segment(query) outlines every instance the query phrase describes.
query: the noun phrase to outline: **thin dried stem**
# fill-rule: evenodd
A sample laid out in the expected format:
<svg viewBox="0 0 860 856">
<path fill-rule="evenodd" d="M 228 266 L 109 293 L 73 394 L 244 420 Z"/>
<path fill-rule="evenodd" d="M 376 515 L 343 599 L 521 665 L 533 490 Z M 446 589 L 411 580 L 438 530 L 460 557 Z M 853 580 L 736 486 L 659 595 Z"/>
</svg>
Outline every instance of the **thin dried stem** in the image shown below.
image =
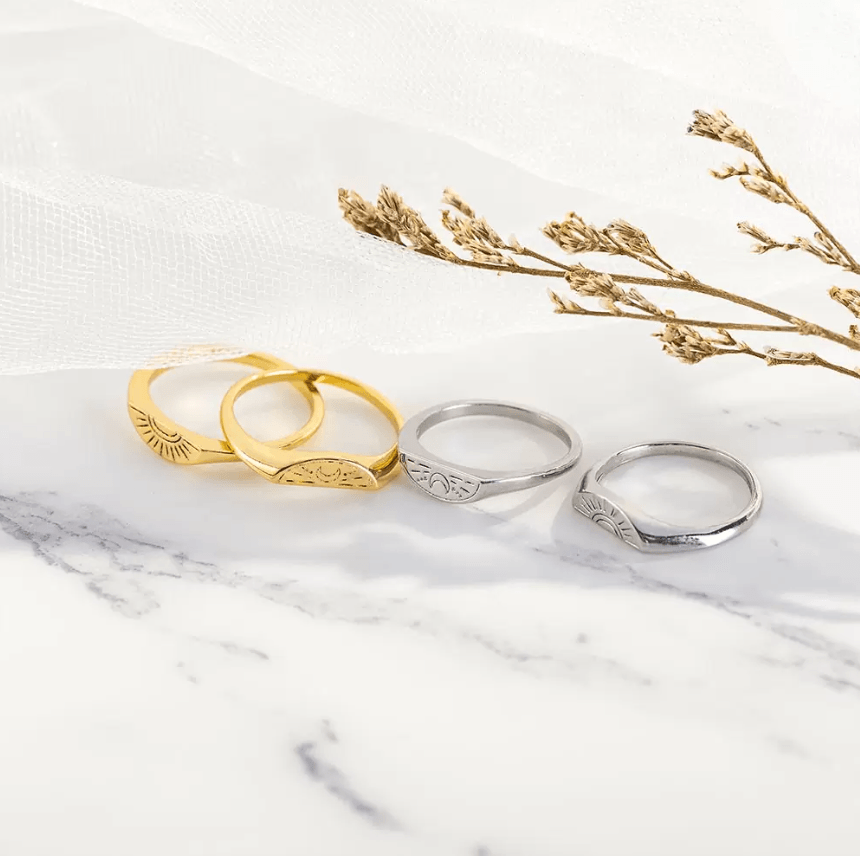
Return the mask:
<svg viewBox="0 0 860 856">
<path fill-rule="evenodd" d="M 787 333 L 797 333 L 796 328 L 791 325 L 766 325 L 747 323 L 716 321 L 711 321 L 700 319 L 679 318 L 673 315 L 659 313 L 655 314 L 640 314 L 622 311 L 615 312 L 590 310 L 581 307 L 577 309 L 556 309 L 557 314 L 575 314 L 594 317 L 608 317 L 623 318 L 661 323 L 672 323 L 689 326 L 718 329 Z"/>
<path fill-rule="evenodd" d="M 758 352 L 751 349 L 746 352 L 752 356 L 762 360 L 769 366 L 790 365 L 800 365 L 815 366 L 827 369 L 852 378 L 860 378 L 860 368 L 851 368 L 831 362 L 813 353 L 794 354 L 790 352 L 785 352 L 774 349 L 768 349 L 763 352 Z"/>
<path fill-rule="evenodd" d="M 520 250 L 519 255 L 540 261 L 566 272 L 570 270 L 570 266 L 525 247 L 520 246 Z M 555 274 L 559 276 L 564 274 Z"/>
<path fill-rule="evenodd" d="M 767 366 L 792 365 L 801 365 L 816 366 L 856 379 L 860 379 L 860 368 L 852 369 L 826 360 L 815 354 L 810 355 L 813 359 L 804 360 L 786 359 L 779 359 L 774 357 L 767 352 L 761 352 L 751 349 L 733 351 L 729 350 L 722 351 L 714 356 L 729 354 L 744 354 L 762 360 Z"/>
</svg>

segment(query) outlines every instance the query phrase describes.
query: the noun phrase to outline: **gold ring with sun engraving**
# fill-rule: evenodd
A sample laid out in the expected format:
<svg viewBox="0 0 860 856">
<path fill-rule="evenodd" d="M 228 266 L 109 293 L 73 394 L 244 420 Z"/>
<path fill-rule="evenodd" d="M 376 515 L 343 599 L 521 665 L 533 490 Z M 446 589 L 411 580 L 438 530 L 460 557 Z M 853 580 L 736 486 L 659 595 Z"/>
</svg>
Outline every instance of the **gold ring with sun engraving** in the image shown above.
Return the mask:
<svg viewBox="0 0 860 856">
<path fill-rule="evenodd" d="M 202 435 L 180 425 L 166 415 L 153 401 L 150 389 L 153 382 L 171 368 L 161 368 L 152 370 L 139 370 L 132 375 L 128 390 L 128 411 L 135 429 L 143 440 L 152 450 L 171 463 L 190 465 L 238 461 L 228 441 Z M 302 429 L 286 438 L 270 441 L 267 445 L 276 448 L 289 448 L 307 441 L 321 426 L 324 416 L 324 402 L 318 390 L 309 381 L 294 384 L 311 409 L 310 417 Z M 240 363 L 262 371 L 295 369 L 293 365 L 270 354 L 256 353 L 222 361 Z"/>
<path fill-rule="evenodd" d="M 277 450 L 252 437 L 240 426 L 234 411 L 237 399 L 254 388 L 277 383 L 331 385 L 359 396 L 378 409 L 399 433 L 403 420 L 395 407 L 379 392 L 360 382 L 341 375 L 311 370 L 278 371 L 262 373 L 239 380 L 227 393 L 221 405 L 221 423 L 225 436 L 239 458 L 258 474 L 275 483 L 284 484 L 374 490 L 381 488 L 397 473 L 399 466 L 397 442 L 379 456 L 301 449 Z"/>
</svg>

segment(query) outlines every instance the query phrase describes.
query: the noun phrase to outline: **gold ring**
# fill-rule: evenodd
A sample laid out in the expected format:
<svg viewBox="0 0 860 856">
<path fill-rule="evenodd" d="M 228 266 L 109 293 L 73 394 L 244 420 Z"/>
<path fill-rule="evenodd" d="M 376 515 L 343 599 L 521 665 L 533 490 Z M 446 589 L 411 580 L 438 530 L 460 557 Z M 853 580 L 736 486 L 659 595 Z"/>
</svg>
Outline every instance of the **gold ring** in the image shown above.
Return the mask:
<svg viewBox="0 0 860 856">
<path fill-rule="evenodd" d="M 149 390 L 153 381 L 171 368 L 140 370 L 131 375 L 128 392 L 128 411 L 135 429 L 149 447 L 167 461 L 184 465 L 227 462 L 240 460 L 227 441 L 198 434 L 178 424 L 165 415 L 154 403 Z M 311 407 L 311 414 L 307 423 L 298 432 L 280 440 L 271 441 L 265 445 L 277 448 L 289 448 L 307 441 L 321 426 L 324 416 L 324 402 L 319 392 L 310 382 L 295 384 L 298 391 Z M 227 360 L 267 371 L 275 369 L 294 369 L 291 364 L 271 355 L 256 353 Z"/>
<path fill-rule="evenodd" d="M 294 384 L 328 384 L 348 391 L 364 399 L 383 413 L 399 434 L 403 419 L 391 402 L 375 390 L 350 378 L 334 374 L 308 370 L 279 371 L 261 373 L 239 380 L 227 393 L 221 405 L 221 423 L 225 436 L 239 458 L 258 474 L 275 483 L 284 484 L 372 490 L 380 489 L 397 473 L 399 466 L 397 441 L 380 456 L 346 454 L 339 452 L 308 450 L 279 451 L 249 435 L 239 424 L 234 412 L 235 403 L 240 396 L 257 387 L 282 382 Z"/>
</svg>

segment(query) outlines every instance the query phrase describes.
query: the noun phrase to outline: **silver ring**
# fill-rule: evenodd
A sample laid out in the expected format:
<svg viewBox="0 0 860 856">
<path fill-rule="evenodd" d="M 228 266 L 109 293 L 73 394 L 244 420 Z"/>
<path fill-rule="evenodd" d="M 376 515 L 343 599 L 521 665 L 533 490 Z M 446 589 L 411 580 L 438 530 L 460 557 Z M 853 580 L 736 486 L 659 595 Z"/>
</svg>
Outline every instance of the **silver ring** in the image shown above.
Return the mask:
<svg viewBox="0 0 860 856">
<path fill-rule="evenodd" d="M 713 546 L 737 536 L 752 524 L 762 505 L 761 485 L 753 472 L 741 462 L 727 453 L 707 446 L 677 441 L 658 441 L 632 446 L 620 451 L 596 465 L 585 474 L 573 498 L 573 505 L 576 510 L 633 547 L 645 552 L 662 552 L 681 551 Z M 724 466 L 742 477 L 750 493 L 750 501 L 744 510 L 730 520 L 711 527 L 687 528 L 670 524 L 653 517 L 626 502 L 617 494 L 601 485 L 601 479 L 619 467 L 639 459 L 659 455 L 680 455 L 704 460 Z"/>
<path fill-rule="evenodd" d="M 466 400 L 452 402 L 428 408 L 405 422 L 399 437 L 400 459 L 403 469 L 414 484 L 434 498 L 448 503 L 467 503 L 500 494 L 539 486 L 571 469 L 581 456 L 582 444 L 578 435 L 572 428 L 551 415 L 515 404 L 493 401 Z M 559 438 L 567 447 L 566 455 L 540 468 L 504 472 L 467 468 L 440 458 L 427 451 L 421 444 L 420 439 L 427 430 L 441 423 L 454 419 L 476 415 L 487 415 L 508 418 L 536 426 Z"/>
</svg>

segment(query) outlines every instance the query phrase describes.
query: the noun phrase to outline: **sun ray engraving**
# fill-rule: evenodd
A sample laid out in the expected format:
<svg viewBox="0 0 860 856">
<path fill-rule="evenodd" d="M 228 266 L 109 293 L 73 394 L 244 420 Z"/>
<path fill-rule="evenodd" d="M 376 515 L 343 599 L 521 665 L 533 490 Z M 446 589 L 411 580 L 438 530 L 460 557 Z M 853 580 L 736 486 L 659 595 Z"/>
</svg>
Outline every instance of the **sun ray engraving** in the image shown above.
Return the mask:
<svg viewBox="0 0 860 856">
<path fill-rule="evenodd" d="M 577 511 L 590 519 L 603 529 L 610 532 L 620 539 L 631 544 L 635 544 L 635 529 L 626 516 L 617 506 L 602 497 L 589 493 L 577 495 L 574 506 Z"/>
<path fill-rule="evenodd" d="M 379 485 L 371 471 L 352 462 L 334 459 L 323 459 L 297 463 L 281 469 L 272 477 L 272 481 L 282 484 L 360 489 L 373 489 Z"/>
<path fill-rule="evenodd" d="M 442 468 L 435 464 L 431 465 L 426 462 L 406 455 L 402 455 L 402 461 L 407 474 L 415 484 L 430 494 L 451 501 L 465 501 L 473 497 L 478 489 L 479 483 L 463 476 Z"/>
<path fill-rule="evenodd" d="M 149 447 L 164 459 L 173 463 L 192 463 L 194 458 L 200 450 L 180 433 L 169 430 L 162 425 L 150 415 L 133 406 L 129 405 L 129 412 L 134 426 L 139 435 Z"/>
</svg>

